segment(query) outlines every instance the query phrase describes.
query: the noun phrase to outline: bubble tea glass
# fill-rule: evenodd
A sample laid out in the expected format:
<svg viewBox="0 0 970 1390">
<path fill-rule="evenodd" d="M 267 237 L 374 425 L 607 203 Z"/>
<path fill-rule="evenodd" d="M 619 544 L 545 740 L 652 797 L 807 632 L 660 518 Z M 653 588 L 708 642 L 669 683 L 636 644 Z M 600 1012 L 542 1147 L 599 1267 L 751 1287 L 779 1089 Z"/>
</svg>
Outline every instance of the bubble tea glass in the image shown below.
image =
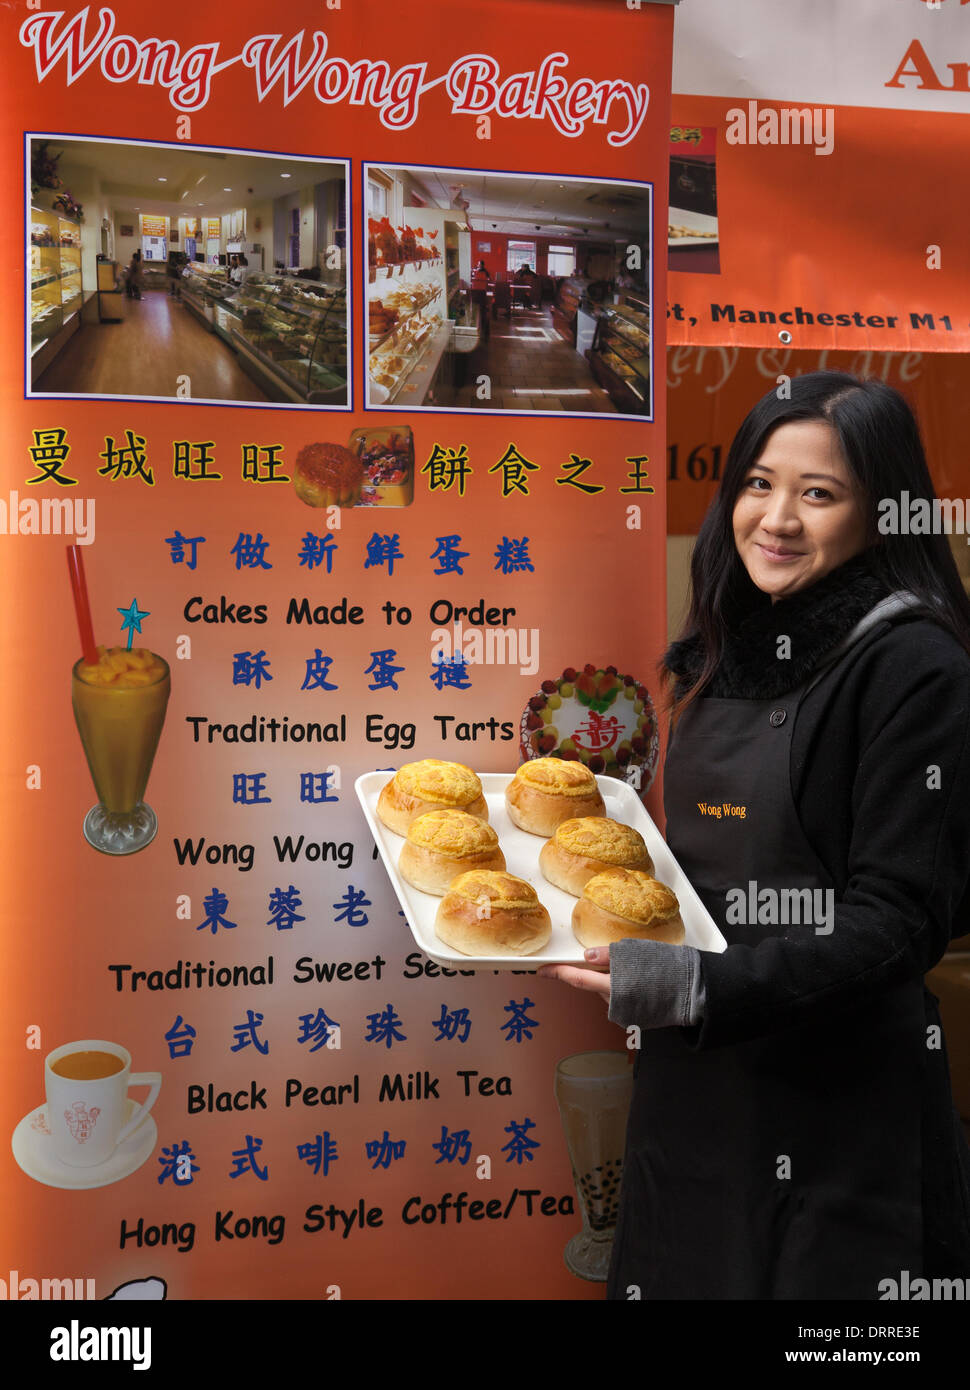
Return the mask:
<svg viewBox="0 0 970 1390">
<path fill-rule="evenodd" d="M 86 815 L 82 831 L 91 846 L 110 855 L 124 855 L 138 851 L 150 843 L 158 830 L 155 813 L 143 800 L 163 724 L 170 691 L 170 670 L 164 659 L 145 649 L 99 648 L 97 665 L 79 659 L 72 671 L 72 701 L 78 730 L 99 801 Z"/>
<path fill-rule="evenodd" d="M 598 1051 L 575 1055 L 561 1060 L 556 1067 L 555 1090 L 583 1218 L 582 1230 L 574 1235 L 565 1247 L 564 1260 L 571 1272 L 590 1281 L 604 1282 L 607 1278 L 618 1209 L 621 1172 L 628 1115 L 633 1091 L 633 1071 L 626 1053 L 612 1051 Z"/>
</svg>

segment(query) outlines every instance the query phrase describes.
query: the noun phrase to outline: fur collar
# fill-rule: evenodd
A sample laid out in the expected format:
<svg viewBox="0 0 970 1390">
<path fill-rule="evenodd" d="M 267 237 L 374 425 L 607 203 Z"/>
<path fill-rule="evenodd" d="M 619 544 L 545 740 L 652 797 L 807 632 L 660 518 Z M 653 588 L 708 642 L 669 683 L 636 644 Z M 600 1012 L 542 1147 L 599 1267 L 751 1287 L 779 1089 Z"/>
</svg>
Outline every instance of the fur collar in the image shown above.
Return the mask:
<svg viewBox="0 0 970 1390">
<path fill-rule="evenodd" d="M 721 661 L 704 694 L 717 698 L 769 699 L 798 687 L 822 659 L 890 590 L 871 568 L 865 552 L 825 576 L 819 582 L 775 603 L 759 593 L 755 609 L 744 614 L 728 633 Z M 696 633 L 671 644 L 663 661 L 676 678 L 675 693 L 677 699 L 692 687 L 703 669 L 704 655 L 700 637 Z M 790 658 L 779 660 L 779 637 L 790 638 Z"/>
</svg>

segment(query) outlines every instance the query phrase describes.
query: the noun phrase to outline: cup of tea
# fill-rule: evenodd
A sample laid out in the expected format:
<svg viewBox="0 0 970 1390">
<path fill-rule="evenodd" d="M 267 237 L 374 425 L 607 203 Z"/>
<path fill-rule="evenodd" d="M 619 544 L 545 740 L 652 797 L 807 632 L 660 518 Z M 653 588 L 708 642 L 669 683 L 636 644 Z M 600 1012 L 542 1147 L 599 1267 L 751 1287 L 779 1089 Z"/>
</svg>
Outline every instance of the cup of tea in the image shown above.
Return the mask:
<svg viewBox="0 0 970 1390">
<path fill-rule="evenodd" d="M 49 1126 L 57 1158 L 71 1166 L 91 1167 L 106 1162 L 121 1143 L 131 1136 L 146 1119 L 159 1093 L 162 1077 L 158 1072 L 131 1073 L 131 1055 L 120 1045 L 102 1040 L 82 1040 L 59 1046 L 45 1059 L 45 1085 Z M 131 1086 L 150 1087 L 148 1097 L 126 1118 L 128 1092 Z"/>
</svg>

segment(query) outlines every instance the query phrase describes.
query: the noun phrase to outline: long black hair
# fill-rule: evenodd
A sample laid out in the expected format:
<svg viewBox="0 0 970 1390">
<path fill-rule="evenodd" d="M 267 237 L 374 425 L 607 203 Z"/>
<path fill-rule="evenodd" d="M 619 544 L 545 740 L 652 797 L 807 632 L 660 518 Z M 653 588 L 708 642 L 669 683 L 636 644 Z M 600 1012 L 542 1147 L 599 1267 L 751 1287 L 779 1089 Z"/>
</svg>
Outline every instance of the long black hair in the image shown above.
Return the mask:
<svg viewBox="0 0 970 1390">
<path fill-rule="evenodd" d="M 936 498 L 914 414 L 902 395 L 886 384 L 834 371 L 821 371 L 791 378 L 787 396 L 771 390 L 756 404 L 740 427 L 731 446 L 720 486 L 701 527 L 691 560 L 691 601 L 682 636 L 699 636 L 706 659 L 697 683 L 675 704 L 676 715 L 706 687 L 719 663 L 728 631 L 739 618 L 765 599 L 749 577 L 736 548 L 733 526 L 734 505 L 750 471 L 776 428 L 795 421 L 822 420 L 834 428 L 851 475 L 862 492 L 869 537 L 868 560 L 889 591 L 906 590 L 918 596 L 924 609 L 970 653 L 970 604 L 944 534 L 880 534 L 879 499 L 896 499 L 901 507 L 901 493 L 931 502 Z"/>
</svg>

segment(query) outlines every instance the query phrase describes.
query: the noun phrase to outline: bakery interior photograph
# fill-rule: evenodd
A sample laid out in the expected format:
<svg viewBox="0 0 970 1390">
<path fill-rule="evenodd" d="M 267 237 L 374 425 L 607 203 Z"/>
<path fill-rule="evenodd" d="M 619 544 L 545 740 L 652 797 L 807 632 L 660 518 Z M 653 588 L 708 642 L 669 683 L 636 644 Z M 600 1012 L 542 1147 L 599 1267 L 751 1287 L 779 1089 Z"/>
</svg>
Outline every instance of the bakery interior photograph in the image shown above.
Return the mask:
<svg viewBox="0 0 970 1390">
<path fill-rule="evenodd" d="M 187 146 L 35 137 L 30 140 L 31 181 L 28 214 L 28 388 L 31 394 L 177 398 L 179 380 L 187 377 L 194 400 L 348 407 L 347 215 L 347 164 Z"/>
<path fill-rule="evenodd" d="M 651 416 L 651 189 L 647 184 L 615 181 L 592 182 L 545 175 L 500 174 L 449 168 L 365 165 L 368 341 L 367 399 L 369 406 Z"/>
</svg>

